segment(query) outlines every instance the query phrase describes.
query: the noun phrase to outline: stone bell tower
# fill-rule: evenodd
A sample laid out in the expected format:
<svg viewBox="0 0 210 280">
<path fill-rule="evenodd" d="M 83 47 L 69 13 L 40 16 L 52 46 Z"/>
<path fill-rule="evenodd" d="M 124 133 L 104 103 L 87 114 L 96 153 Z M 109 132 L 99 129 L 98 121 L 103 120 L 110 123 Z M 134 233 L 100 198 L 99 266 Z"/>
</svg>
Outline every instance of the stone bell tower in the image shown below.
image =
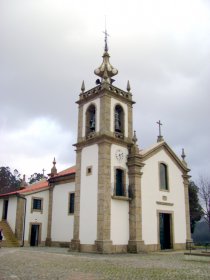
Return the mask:
<svg viewBox="0 0 210 280">
<path fill-rule="evenodd" d="M 70 245 L 70 250 L 83 251 L 94 251 L 108 253 L 127 248 L 129 238 L 129 179 L 130 181 L 129 169 L 135 165 L 135 159 L 130 159 L 130 168 L 127 164 L 127 159 L 129 154 L 130 148 L 133 144 L 133 134 L 132 105 L 134 104 L 130 90 L 130 85 L 128 81 L 126 92 L 113 85 L 113 76 L 117 75 L 118 71 L 110 64 L 107 41 L 107 32 L 105 32 L 105 44 L 102 64 L 93 72 L 100 78 L 96 80 L 96 86 L 89 90 L 85 91 L 85 82 L 82 83 L 81 92 L 77 102 L 79 111 L 78 114 L 78 132 L 77 143 L 75 144 L 77 157 L 76 162 L 75 216 L 74 217 L 74 235 Z M 118 213 L 120 222 L 118 224 Z"/>
</svg>

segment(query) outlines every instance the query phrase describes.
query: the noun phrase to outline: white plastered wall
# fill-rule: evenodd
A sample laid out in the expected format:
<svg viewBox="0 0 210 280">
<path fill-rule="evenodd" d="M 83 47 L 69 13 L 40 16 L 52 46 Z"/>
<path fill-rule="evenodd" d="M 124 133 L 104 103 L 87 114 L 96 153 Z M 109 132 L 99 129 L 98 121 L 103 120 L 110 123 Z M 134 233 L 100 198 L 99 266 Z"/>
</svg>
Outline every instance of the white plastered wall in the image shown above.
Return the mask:
<svg viewBox="0 0 210 280">
<path fill-rule="evenodd" d="M 161 150 L 143 163 L 146 163 L 142 170 L 143 174 L 142 179 L 142 234 L 145 244 L 156 244 L 159 242 L 158 239 L 158 211 L 167 211 L 173 213 L 173 231 L 174 243 L 185 243 L 186 239 L 186 227 L 185 208 L 184 187 L 183 183 L 182 172 L 175 163 L 165 151 Z M 159 162 L 164 162 L 168 168 L 169 191 L 160 191 L 159 186 Z M 173 204 L 172 206 L 164 205 L 160 205 L 155 202 L 165 202 Z M 162 200 L 164 195 L 168 200 Z"/>
<path fill-rule="evenodd" d="M 128 244 L 129 236 L 129 201 L 118 200 L 116 199 L 112 199 L 111 204 L 111 239 L 113 243 L 113 245 L 126 245 Z"/>
<path fill-rule="evenodd" d="M 99 130 L 100 116 L 100 99 L 98 98 L 96 99 L 85 104 L 84 103 L 83 112 L 83 122 L 82 133 L 82 137 L 84 137 L 86 132 L 85 129 L 86 131 L 86 111 L 88 107 L 92 104 L 95 105 L 96 113 L 96 132 L 100 131 Z"/>
<path fill-rule="evenodd" d="M 71 182 L 69 183 L 57 185 L 54 187 L 53 194 L 53 203 L 52 218 L 52 222 L 51 235 L 52 241 L 67 242 L 69 242 L 73 237 L 73 233 L 74 215 L 68 213 L 69 211 L 69 194 L 73 192 L 75 192 L 75 182 Z"/>
<path fill-rule="evenodd" d="M 16 220 L 17 203 L 17 197 L 10 197 L 9 199 L 8 206 L 7 221 L 11 228 L 13 232 L 15 232 Z"/>
<path fill-rule="evenodd" d="M 81 244 L 94 244 L 97 237 L 97 205 L 98 183 L 98 146 L 99 145 L 96 144 L 83 148 L 82 152 L 81 167 L 81 179 L 80 202 L 80 240 Z M 92 167 L 92 175 L 86 175 L 87 167 Z"/>
<path fill-rule="evenodd" d="M 125 121 L 124 133 L 125 137 L 128 137 L 128 109 L 127 105 L 122 102 L 119 101 L 113 98 L 111 98 L 111 110 L 110 127 L 110 131 L 113 132 L 114 132 L 114 110 L 116 105 L 120 105 L 123 109 L 124 113 L 124 123 Z"/>
<path fill-rule="evenodd" d="M 29 234 L 30 228 L 30 223 L 35 223 L 33 224 L 39 223 L 42 225 L 41 230 L 41 241 L 45 241 L 47 236 L 47 232 L 48 214 L 49 194 L 49 191 L 47 190 L 43 191 L 42 191 L 31 194 L 26 196 L 27 202 L 26 208 L 26 212 L 25 229 L 25 240 L 29 242 L 30 242 L 30 238 Z M 33 197 L 43 199 L 43 211 L 41 212 L 31 212 L 32 203 L 32 199 Z"/>
<path fill-rule="evenodd" d="M 129 202 L 127 201 L 112 199 L 111 204 L 111 239 L 115 245 L 123 245 L 128 244 L 129 234 Z M 128 169 L 126 163 L 127 161 L 128 149 L 124 147 L 118 145 L 112 144 L 111 147 L 111 181 L 112 195 L 113 193 L 115 178 L 115 168 L 121 168 L 126 171 L 125 172 L 125 178 L 126 192 L 128 192 Z M 123 159 L 119 161 L 116 157 L 116 153 L 119 149 L 123 154 Z"/>
</svg>

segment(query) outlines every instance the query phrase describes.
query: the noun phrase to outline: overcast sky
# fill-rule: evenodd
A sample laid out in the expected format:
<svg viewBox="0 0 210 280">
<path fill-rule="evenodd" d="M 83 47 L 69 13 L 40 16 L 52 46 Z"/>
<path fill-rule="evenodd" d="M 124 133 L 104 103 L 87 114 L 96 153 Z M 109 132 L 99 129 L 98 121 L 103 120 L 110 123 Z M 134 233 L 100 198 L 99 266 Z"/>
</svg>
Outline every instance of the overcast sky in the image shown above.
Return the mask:
<svg viewBox="0 0 210 280">
<path fill-rule="evenodd" d="M 210 171 L 210 123 L 209 119 L 210 103 L 210 0 L 105 0 L 0 0 L 0 166 L 8 166 L 12 169 L 16 168 L 22 174 L 26 174 L 27 178 L 35 172 L 42 172 L 43 167 L 48 174 L 52 166 L 53 157 L 56 157 L 58 171 L 75 164 L 75 152 L 72 144 L 76 143 L 77 127 L 77 102 L 83 79 L 87 90 L 95 86 L 96 77 L 93 72 L 101 63 L 104 45 L 104 19 L 106 14 L 109 37 L 108 41 L 111 64 L 119 70 L 114 85 L 126 90 L 127 80 L 130 80 L 132 94 L 136 103 L 133 108 L 134 122 L 140 148 L 147 148 L 156 142 L 158 133 L 157 121 L 161 120 L 164 139 L 179 157 L 184 147 L 188 165 L 191 170 L 192 179 L 196 180 L 200 174 L 205 175 Z"/>
</svg>

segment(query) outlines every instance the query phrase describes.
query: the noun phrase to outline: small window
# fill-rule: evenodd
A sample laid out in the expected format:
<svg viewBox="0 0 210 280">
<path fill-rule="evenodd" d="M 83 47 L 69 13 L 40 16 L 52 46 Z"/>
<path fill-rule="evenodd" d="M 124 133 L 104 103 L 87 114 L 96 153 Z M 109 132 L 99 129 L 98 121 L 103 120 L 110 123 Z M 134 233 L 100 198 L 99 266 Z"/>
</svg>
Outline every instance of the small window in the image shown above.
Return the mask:
<svg viewBox="0 0 210 280">
<path fill-rule="evenodd" d="M 123 196 L 125 195 L 124 188 L 124 171 L 121 169 L 116 169 L 116 184 L 115 188 L 116 192 L 116 196 Z"/>
<path fill-rule="evenodd" d="M 86 169 L 86 176 L 92 175 L 92 166 L 88 166 Z"/>
<path fill-rule="evenodd" d="M 168 187 L 168 174 L 167 165 L 163 163 L 160 163 L 160 189 L 162 190 L 166 190 L 170 189 Z"/>
<path fill-rule="evenodd" d="M 32 212 L 34 211 L 38 211 L 42 212 L 43 208 L 43 199 L 41 198 L 32 198 Z"/>
<path fill-rule="evenodd" d="M 75 197 L 75 193 L 70 193 L 69 196 L 69 214 L 74 214 L 74 205 Z"/>
</svg>

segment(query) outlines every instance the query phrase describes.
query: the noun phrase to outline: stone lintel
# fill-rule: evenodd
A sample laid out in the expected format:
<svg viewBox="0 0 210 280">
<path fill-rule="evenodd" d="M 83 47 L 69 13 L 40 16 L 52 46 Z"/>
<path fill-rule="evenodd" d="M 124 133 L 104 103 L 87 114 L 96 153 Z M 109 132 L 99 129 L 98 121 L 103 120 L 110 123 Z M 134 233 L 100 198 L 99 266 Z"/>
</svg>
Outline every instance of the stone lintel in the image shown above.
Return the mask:
<svg viewBox="0 0 210 280">
<path fill-rule="evenodd" d="M 129 240 L 128 245 L 128 252 L 131 253 L 137 253 L 144 252 L 146 251 L 144 241 L 140 240 Z"/>
<path fill-rule="evenodd" d="M 95 243 L 96 247 L 96 251 L 99 253 L 111 253 L 113 252 L 112 247 L 112 241 L 110 240 L 96 240 Z"/>
</svg>

